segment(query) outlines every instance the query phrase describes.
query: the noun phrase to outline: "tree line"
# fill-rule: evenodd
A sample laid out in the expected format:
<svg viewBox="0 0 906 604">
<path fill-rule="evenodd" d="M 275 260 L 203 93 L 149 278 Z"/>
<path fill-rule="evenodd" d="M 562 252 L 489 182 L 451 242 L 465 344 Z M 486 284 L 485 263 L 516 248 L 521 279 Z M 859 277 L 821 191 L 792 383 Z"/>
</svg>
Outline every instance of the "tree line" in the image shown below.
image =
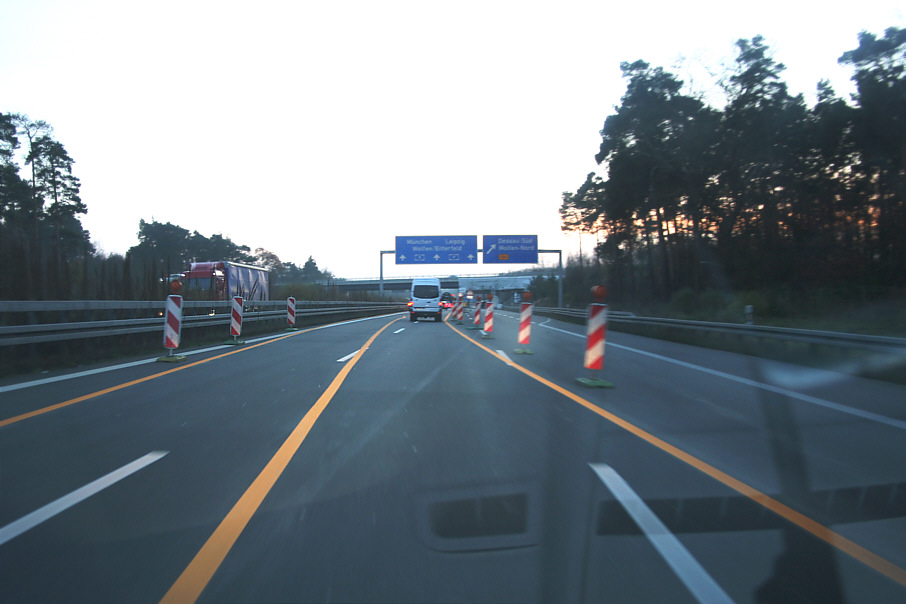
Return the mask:
<svg viewBox="0 0 906 604">
<path fill-rule="evenodd" d="M 15 300 L 50 299 L 104 299 L 137 300 L 158 299 L 166 294 L 169 275 L 187 270 L 191 261 L 226 260 L 265 266 L 271 270 L 271 284 L 313 283 L 333 279 L 331 272 L 320 270 L 312 256 L 300 267 L 263 248 L 251 249 L 219 234 L 209 237 L 169 223 L 139 221 L 138 242 L 123 255 L 99 252 L 91 242 L 89 232 L 83 228 L 79 217 L 89 210 L 80 197 L 80 181 L 73 173 L 74 161 L 62 144 L 54 138 L 52 127 L 44 121 L 31 119 L 26 115 L 0 113 L 0 299 Z"/>
<path fill-rule="evenodd" d="M 781 76 L 786 66 L 776 61 L 761 35 L 736 42 L 734 66 L 718 82 L 725 104 L 717 109 L 686 89 L 678 76 L 641 60 L 620 64 L 627 88 L 613 114 L 605 119 L 596 160 L 602 169 L 589 175 L 576 192 L 564 192 L 560 209 L 563 230 L 597 234 L 595 261 L 601 265 L 614 300 L 627 304 L 666 301 L 681 291 L 848 288 L 865 291 L 906 286 L 906 30 L 893 27 L 880 36 L 862 31 L 857 48 L 842 53 L 839 62 L 852 68 L 856 92 L 849 102 L 837 95 L 826 80 L 817 84 L 817 102 L 808 107 L 802 95 L 791 95 Z"/>
</svg>

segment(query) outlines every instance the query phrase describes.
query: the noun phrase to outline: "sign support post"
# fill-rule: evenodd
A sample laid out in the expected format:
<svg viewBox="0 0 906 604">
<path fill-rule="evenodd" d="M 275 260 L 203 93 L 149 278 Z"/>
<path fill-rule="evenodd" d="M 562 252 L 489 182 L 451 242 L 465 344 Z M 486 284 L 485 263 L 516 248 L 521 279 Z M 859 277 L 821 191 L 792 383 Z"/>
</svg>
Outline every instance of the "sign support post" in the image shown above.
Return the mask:
<svg viewBox="0 0 906 604">
<path fill-rule="evenodd" d="M 395 254 L 395 250 L 381 250 L 380 253 L 380 267 L 379 290 L 379 296 L 383 299 L 384 295 L 383 278 L 383 256 L 386 254 Z"/>
<path fill-rule="evenodd" d="M 565 276 L 564 273 L 562 259 L 562 250 L 538 250 L 538 253 L 549 253 L 551 254 L 556 253 L 558 256 L 558 307 L 563 308 L 563 281 Z"/>
</svg>

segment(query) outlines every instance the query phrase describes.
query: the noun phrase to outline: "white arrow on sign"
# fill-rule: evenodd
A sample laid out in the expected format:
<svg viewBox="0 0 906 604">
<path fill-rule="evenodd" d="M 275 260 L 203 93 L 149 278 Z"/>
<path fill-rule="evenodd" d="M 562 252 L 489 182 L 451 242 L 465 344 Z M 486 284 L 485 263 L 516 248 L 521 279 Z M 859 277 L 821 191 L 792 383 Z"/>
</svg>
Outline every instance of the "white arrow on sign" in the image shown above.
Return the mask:
<svg viewBox="0 0 906 604">
<path fill-rule="evenodd" d="M 488 250 L 483 252 L 485 254 L 489 254 L 496 248 L 496 244 L 493 244 Z"/>
<path fill-rule="evenodd" d="M 440 258 L 441 257 L 437 254 L 435 254 L 434 259 L 436 261 L 438 261 Z"/>
<path fill-rule="evenodd" d="M 467 258 L 471 261 L 472 260 L 476 257 L 473 256 L 475 255 L 469 254 Z"/>
<path fill-rule="evenodd" d="M 406 257 L 405 255 L 400 255 L 399 258 L 401 261 L 405 261 Z"/>
</svg>

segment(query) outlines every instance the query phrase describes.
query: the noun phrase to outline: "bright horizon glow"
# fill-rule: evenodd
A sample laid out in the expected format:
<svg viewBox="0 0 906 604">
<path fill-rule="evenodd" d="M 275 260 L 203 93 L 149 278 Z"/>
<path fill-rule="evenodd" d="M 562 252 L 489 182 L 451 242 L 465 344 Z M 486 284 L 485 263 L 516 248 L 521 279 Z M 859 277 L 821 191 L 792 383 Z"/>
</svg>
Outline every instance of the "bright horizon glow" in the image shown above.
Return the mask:
<svg viewBox="0 0 906 604">
<path fill-rule="evenodd" d="M 454 5 L 419 2 L 160 2 L 149 5 L 110 1 L 12 0 L 0 6 L 0 19 L 6 26 L 0 42 L 0 77 L 5 85 L 0 111 L 47 121 L 74 160 L 88 214 L 80 218 L 99 250 L 121 254 L 137 243 L 138 220 L 169 222 L 207 236 L 221 234 L 238 244 L 264 248 L 301 267 L 310 255 L 320 267 L 342 278 L 378 277 L 379 251 L 393 248 L 396 236 L 477 235 L 537 234 L 539 248 L 578 252 L 578 237 L 562 234 L 558 212 L 562 191 L 575 191 L 594 170 L 602 125 L 626 89 L 618 64 L 639 59 L 677 74 L 694 91 L 713 96 L 715 76 L 733 61 L 735 40 L 762 35 L 786 70 L 783 76 L 793 94 L 802 93 L 811 105 L 818 80 L 829 79 L 840 96 L 852 94 L 851 69 L 836 64 L 840 54 L 856 47 L 859 32 L 906 26 L 902 2 L 868 0 L 844 12 L 824 5 L 818 14 L 797 3 L 769 1 L 745 10 L 723 2 L 703 1 L 659 6 L 639 17 L 637 5 L 615 7 L 603 2 L 565 2 L 547 6 L 521 2 L 461 2 Z M 388 255 L 384 260 L 384 277 L 507 272 L 527 265 L 396 265 Z M 593 247 L 594 236 L 583 237 L 585 254 Z M 544 265 L 556 266 L 556 256 L 541 256 Z"/>
</svg>

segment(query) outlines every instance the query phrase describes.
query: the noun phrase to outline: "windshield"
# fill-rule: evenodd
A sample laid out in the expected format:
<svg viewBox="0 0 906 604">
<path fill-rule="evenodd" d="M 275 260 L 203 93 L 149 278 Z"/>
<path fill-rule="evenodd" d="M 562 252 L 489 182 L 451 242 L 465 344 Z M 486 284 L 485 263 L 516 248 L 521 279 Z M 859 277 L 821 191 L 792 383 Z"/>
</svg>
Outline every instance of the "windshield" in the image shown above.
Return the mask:
<svg viewBox="0 0 906 604">
<path fill-rule="evenodd" d="M 418 1 L 6 0 L 0 3 L 0 588 L 1 603 L 436 603 L 906 603 L 906 2 L 616 2 Z"/>
<path fill-rule="evenodd" d="M 413 288 L 413 293 L 414 297 L 419 298 L 436 298 L 440 295 L 438 286 L 433 285 L 415 285 Z"/>
</svg>

